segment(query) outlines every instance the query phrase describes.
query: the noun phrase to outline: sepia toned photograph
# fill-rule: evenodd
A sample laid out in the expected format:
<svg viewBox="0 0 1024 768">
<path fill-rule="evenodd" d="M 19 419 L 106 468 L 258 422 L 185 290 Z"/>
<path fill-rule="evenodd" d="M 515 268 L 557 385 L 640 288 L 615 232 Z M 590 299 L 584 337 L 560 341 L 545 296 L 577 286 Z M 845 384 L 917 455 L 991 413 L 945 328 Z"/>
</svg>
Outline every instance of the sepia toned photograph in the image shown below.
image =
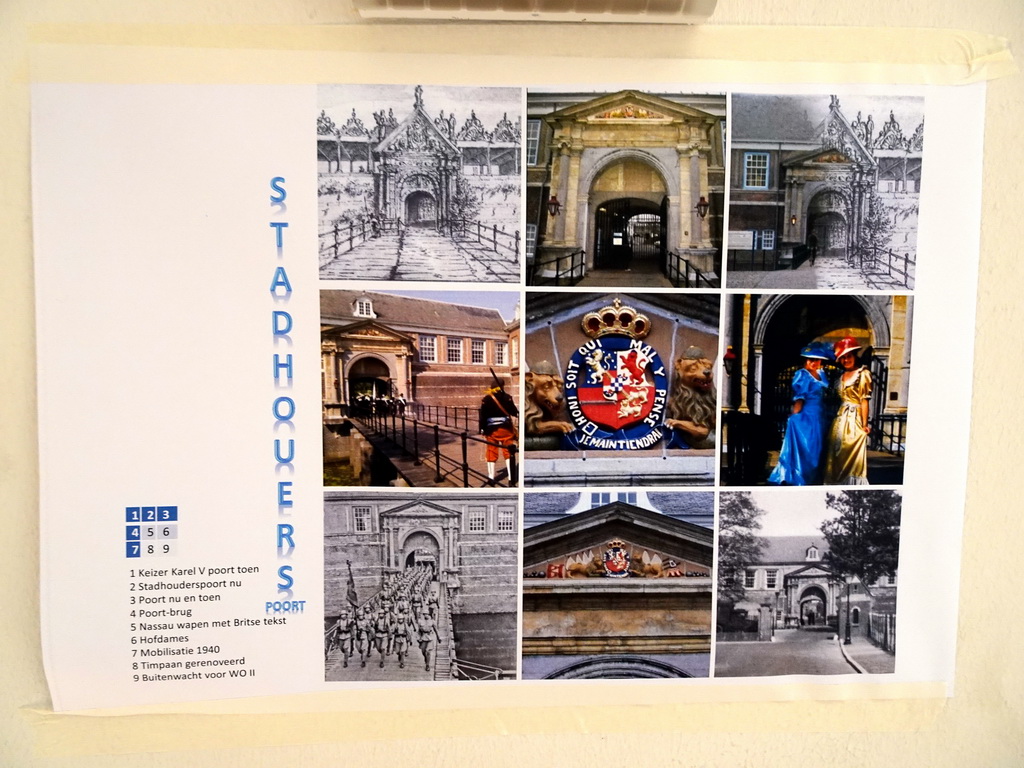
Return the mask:
<svg viewBox="0 0 1024 768">
<path fill-rule="evenodd" d="M 321 85 L 318 89 L 317 145 L 319 230 L 319 267 L 321 279 L 519 283 L 522 242 L 520 227 L 522 121 L 520 88 L 374 85 Z"/>
</svg>

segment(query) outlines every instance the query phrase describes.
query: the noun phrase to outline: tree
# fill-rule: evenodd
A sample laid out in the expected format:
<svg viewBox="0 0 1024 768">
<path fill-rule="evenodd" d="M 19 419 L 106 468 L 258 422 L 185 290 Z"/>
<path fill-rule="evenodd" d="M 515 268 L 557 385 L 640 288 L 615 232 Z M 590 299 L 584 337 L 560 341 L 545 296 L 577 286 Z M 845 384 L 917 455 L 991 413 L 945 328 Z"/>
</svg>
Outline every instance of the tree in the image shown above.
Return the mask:
<svg viewBox="0 0 1024 768">
<path fill-rule="evenodd" d="M 892 217 L 889 210 L 875 190 L 871 190 L 868 201 L 868 211 L 862 225 L 864 234 L 863 244 L 873 250 L 883 250 L 888 247 L 893 228 Z"/>
<path fill-rule="evenodd" d="M 856 576 L 863 584 L 870 585 L 885 575 L 895 575 L 898 565 L 901 495 L 888 489 L 827 494 L 826 506 L 838 514 L 836 518 L 824 522 L 820 527 L 830 547 L 823 560 L 838 574 Z"/>
<path fill-rule="evenodd" d="M 760 518 L 763 512 L 754 502 L 748 492 L 722 493 L 719 511 L 719 530 L 717 566 L 718 574 L 718 600 L 734 604 L 744 596 L 743 575 L 748 566 L 758 560 L 764 547 L 764 541 L 757 533 L 761 527 Z"/>
</svg>

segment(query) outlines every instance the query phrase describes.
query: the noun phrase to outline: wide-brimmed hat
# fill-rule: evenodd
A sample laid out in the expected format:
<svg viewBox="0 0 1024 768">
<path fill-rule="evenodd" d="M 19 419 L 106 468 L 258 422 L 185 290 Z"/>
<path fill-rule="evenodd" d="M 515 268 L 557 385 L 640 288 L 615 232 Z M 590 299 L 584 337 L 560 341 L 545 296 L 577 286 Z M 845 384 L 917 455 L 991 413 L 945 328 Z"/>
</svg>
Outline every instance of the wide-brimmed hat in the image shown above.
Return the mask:
<svg viewBox="0 0 1024 768">
<path fill-rule="evenodd" d="M 804 346 L 799 355 L 804 358 L 819 359 L 829 361 L 833 360 L 833 353 L 831 345 L 827 343 L 818 341 L 814 341 Z"/>
<path fill-rule="evenodd" d="M 861 349 L 862 347 L 855 338 L 847 336 L 835 343 L 833 347 L 834 355 L 836 360 L 851 352 Z"/>
</svg>

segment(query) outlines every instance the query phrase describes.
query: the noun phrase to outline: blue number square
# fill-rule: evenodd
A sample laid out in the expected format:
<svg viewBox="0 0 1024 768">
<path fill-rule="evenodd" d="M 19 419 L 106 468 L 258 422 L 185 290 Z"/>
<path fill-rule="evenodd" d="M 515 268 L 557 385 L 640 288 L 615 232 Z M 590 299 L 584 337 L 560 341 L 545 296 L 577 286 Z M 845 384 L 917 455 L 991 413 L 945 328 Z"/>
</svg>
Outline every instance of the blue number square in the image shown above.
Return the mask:
<svg viewBox="0 0 1024 768">
<path fill-rule="evenodd" d="M 178 510 L 177 506 L 161 506 L 157 508 L 158 516 L 159 522 L 177 521 L 178 517 Z"/>
<path fill-rule="evenodd" d="M 157 514 L 156 507 L 141 507 L 142 515 L 142 522 L 155 522 L 157 518 L 156 516 Z"/>
<path fill-rule="evenodd" d="M 136 525 L 130 525 L 126 527 L 126 537 L 129 541 L 132 540 L 138 540 L 140 537 L 140 526 Z"/>
<path fill-rule="evenodd" d="M 141 522 L 141 514 L 140 507 L 126 507 L 126 522 Z"/>
<path fill-rule="evenodd" d="M 137 542 L 126 542 L 126 558 L 140 558 L 140 544 Z"/>
</svg>

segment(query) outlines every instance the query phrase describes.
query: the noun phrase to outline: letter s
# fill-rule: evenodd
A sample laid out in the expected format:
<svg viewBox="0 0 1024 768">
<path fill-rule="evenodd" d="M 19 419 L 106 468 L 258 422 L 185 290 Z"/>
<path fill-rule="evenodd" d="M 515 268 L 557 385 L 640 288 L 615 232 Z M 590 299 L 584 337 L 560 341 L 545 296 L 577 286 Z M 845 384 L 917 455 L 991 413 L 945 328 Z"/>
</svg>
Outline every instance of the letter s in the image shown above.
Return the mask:
<svg viewBox="0 0 1024 768">
<path fill-rule="evenodd" d="M 278 570 L 278 575 L 281 580 L 277 585 L 279 590 L 289 590 L 294 583 L 294 580 L 291 575 L 292 567 L 291 565 L 283 565 Z"/>
<path fill-rule="evenodd" d="M 283 185 L 286 178 L 278 176 L 271 179 L 270 184 L 273 193 L 270 197 L 270 202 L 274 204 L 279 204 L 285 201 L 287 193 Z"/>
</svg>

